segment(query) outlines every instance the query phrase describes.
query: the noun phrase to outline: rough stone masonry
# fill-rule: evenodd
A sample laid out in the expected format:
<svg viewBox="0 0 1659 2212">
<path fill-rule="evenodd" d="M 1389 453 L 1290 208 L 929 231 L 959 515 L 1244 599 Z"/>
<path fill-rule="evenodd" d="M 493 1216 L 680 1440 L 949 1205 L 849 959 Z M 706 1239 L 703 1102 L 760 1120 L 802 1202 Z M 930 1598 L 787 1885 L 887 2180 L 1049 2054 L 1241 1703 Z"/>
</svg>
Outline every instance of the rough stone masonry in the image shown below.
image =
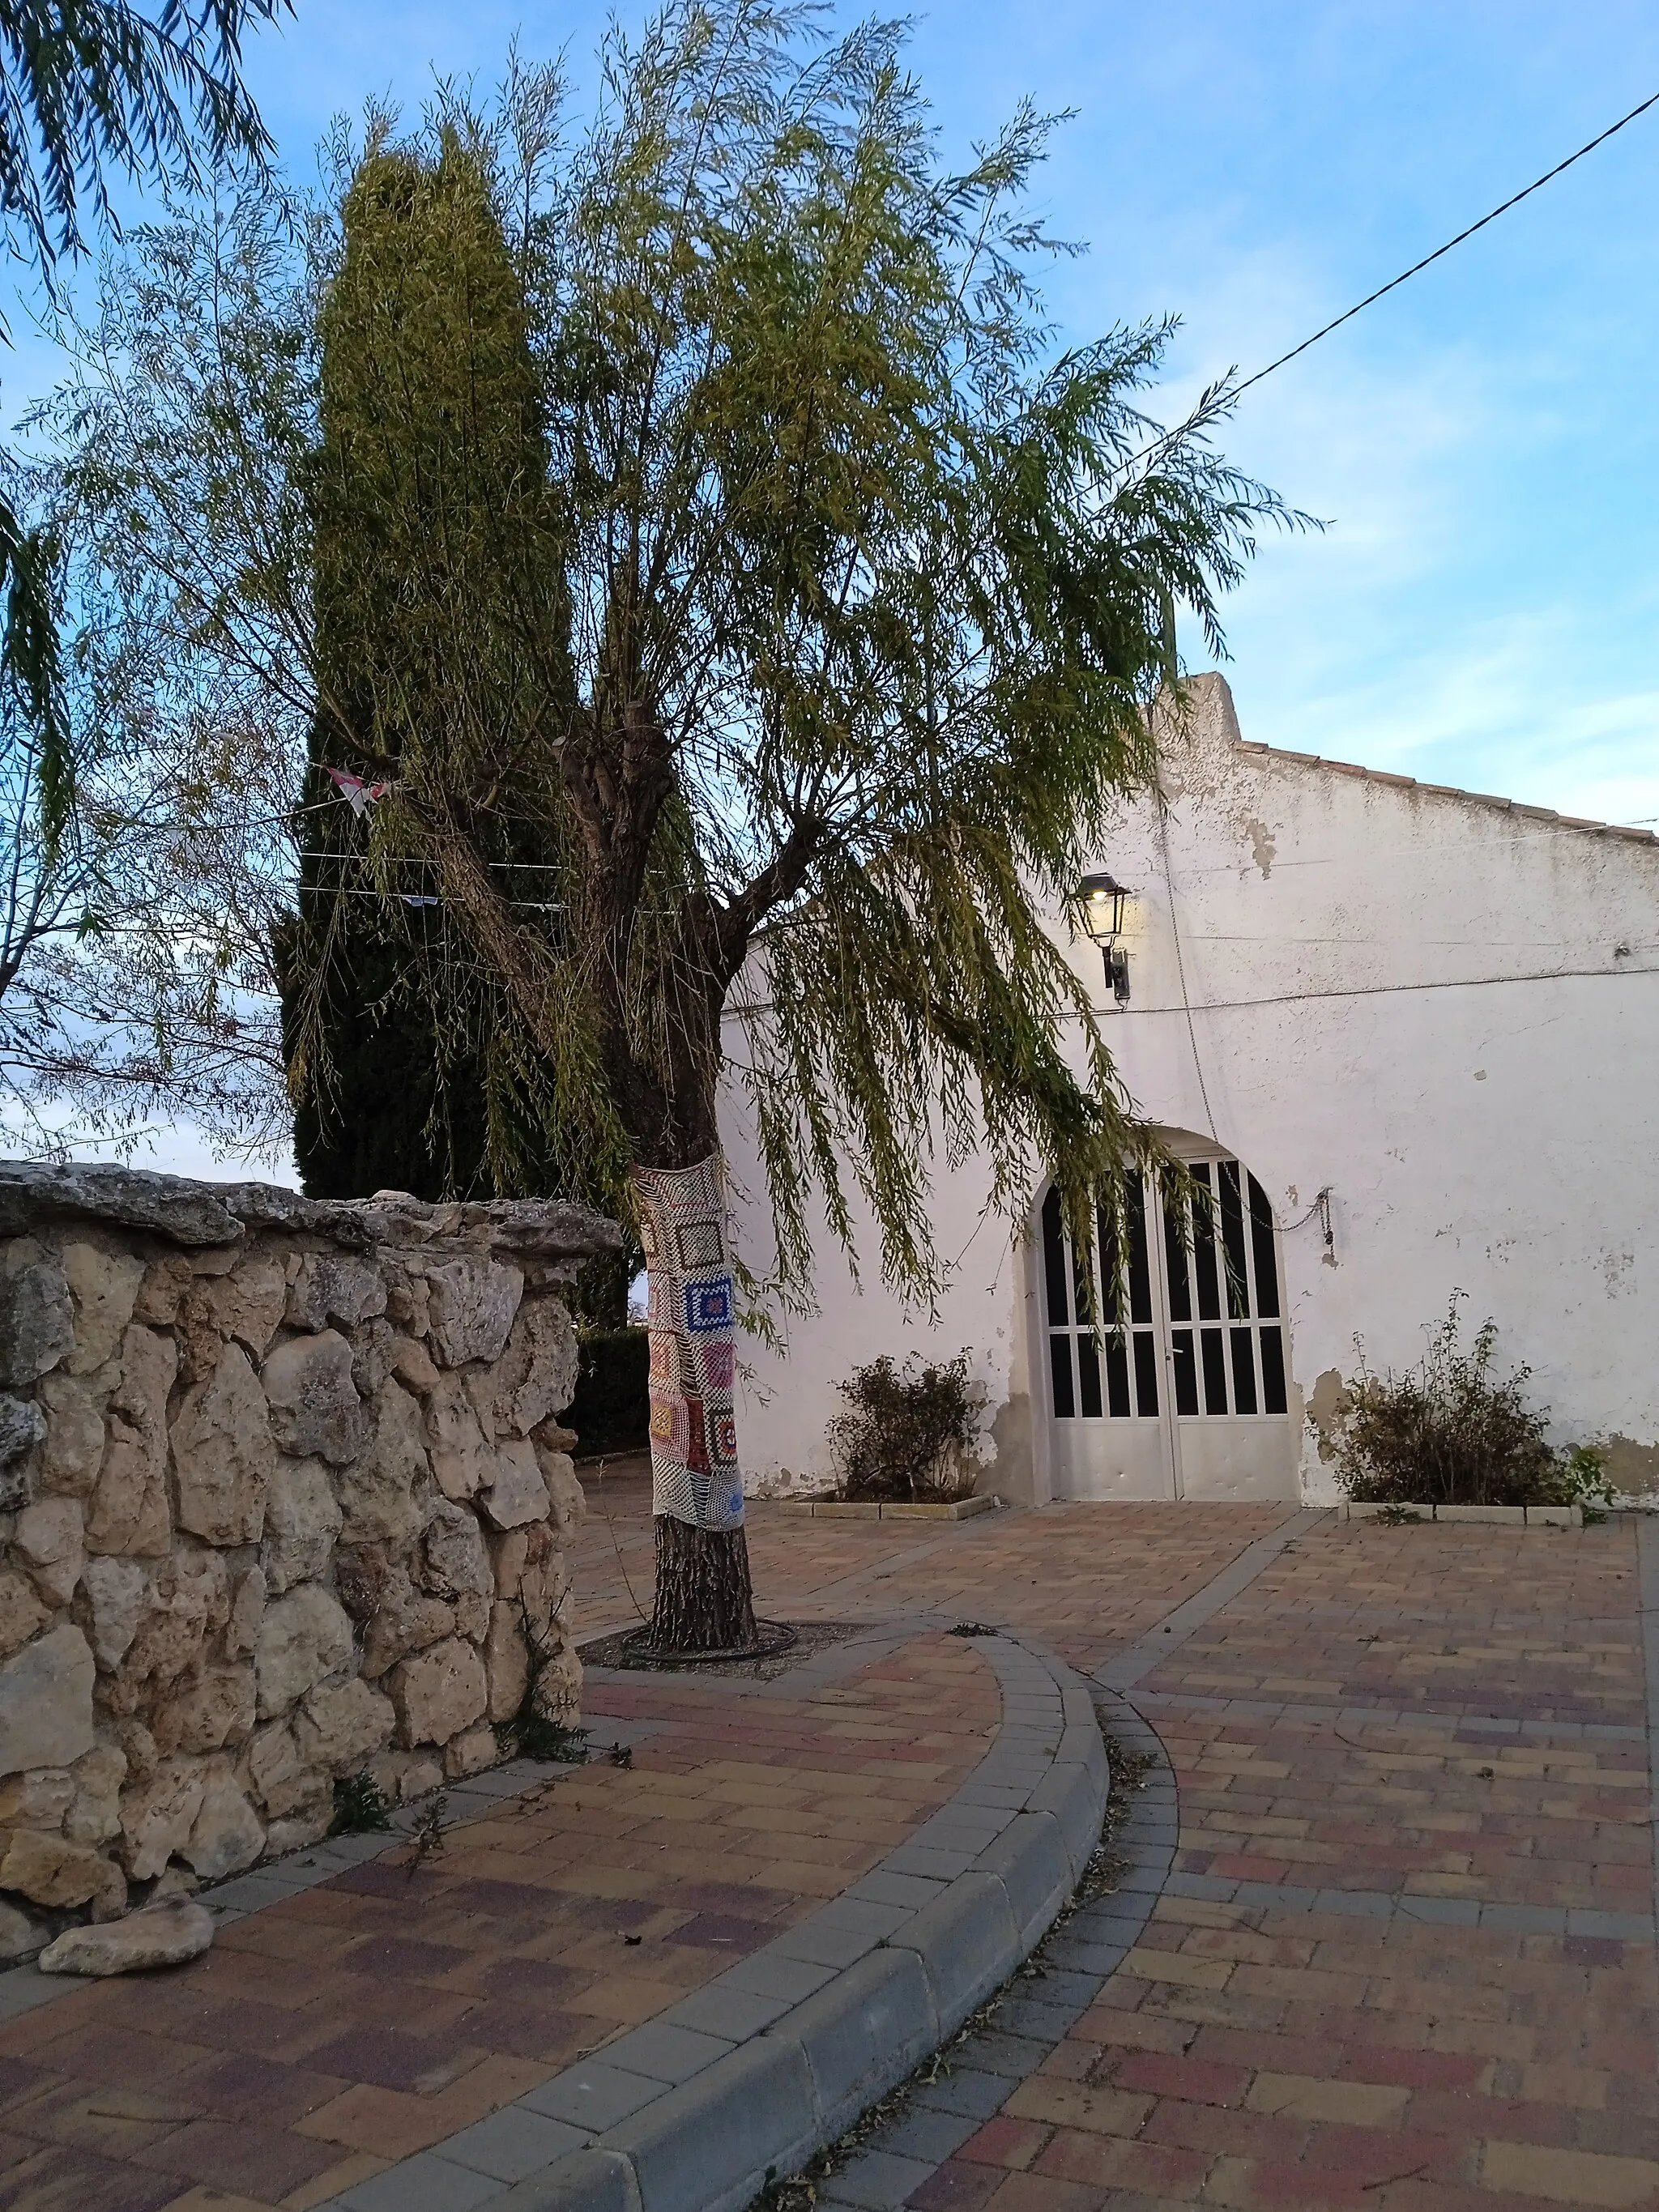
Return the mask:
<svg viewBox="0 0 1659 2212">
<path fill-rule="evenodd" d="M 574 1714 L 580 1668 L 564 1632 L 568 1552 L 582 1506 L 558 1413 L 573 1395 L 577 1346 L 561 1291 L 584 1257 L 617 1244 L 611 1224 L 557 1200 L 428 1205 L 394 1192 L 362 1201 L 313 1201 L 272 1186 L 210 1184 L 117 1168 L 0 1164 L 0 1956 L 30 1949 L 67 1917 L 111 1918 L 140 1899 L 227 1875 L 325 1833 L 337 1778 L 366 1772 L 395 1801 L 484 1767 L 497 1756 L 493 1726 L 517 1714 L 527 1694 L 550 1719 Z"/>
</svg>

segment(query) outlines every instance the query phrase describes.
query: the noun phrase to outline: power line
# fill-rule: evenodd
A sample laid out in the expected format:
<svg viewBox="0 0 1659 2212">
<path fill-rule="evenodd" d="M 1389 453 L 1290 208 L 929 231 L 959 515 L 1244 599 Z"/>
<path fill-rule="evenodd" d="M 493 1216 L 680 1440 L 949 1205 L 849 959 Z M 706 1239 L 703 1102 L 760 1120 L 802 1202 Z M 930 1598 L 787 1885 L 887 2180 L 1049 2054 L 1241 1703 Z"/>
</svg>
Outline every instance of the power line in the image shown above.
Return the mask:
<svg viewBox="0 0 1659 2212">
<path fill-rule="evenodd" d="M 1232 395 L 1236 398 L 1322 340 L 1368 307 L 1448 253 L 1586 156 L 1659 103 L 1659 93 L 1656 93 L 1552 168 L 1441 246 L 1239 385 Z"/>
</svg>

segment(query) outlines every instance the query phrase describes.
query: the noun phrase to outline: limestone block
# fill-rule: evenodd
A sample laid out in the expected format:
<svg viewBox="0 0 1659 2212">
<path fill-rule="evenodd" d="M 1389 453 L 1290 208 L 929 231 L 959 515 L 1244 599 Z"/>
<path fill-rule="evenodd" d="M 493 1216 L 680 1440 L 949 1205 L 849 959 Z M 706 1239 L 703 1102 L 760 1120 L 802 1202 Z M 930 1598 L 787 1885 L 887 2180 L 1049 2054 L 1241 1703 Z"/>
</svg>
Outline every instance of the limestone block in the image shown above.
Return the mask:
<svg viewBox="0 0 1659 2212">
<path fill-rule="evenodd" d="M 62 1908 L 87 1904 L 104 1887 L 106 1877 L 106 1862 L 99 1850 L 58 1836 L 21 1829 L 7 1838 L 3 1859 L 0 1859 L 0 1886 L 44 1906 Z"/>
<path fill-rule="evenodd" d="M 75 1797 L 75 1784 L 69 1769 L 50 1766 L 11 1777 L 0 1785 L 0 1826 L 7 1829 L 25 1827 L 42 1831 L 60 1831 Z"/>
<path fill-rule="evenodd" d="M 9 1244 L 0 1257 L 0 1385 L 28 1385 L 64 1359 L 74 1348 L 74 1310 L 64 1270 L 58 1260 L 43 1253 L 32 1238 L 20 1238 Z"/>
<path fill-rule="evenodd" d="M 434 1354 L 439 1364 L 455 1369 L 472 1360 L 495 1361 L 504 1351 L 522 1296 L 524 1278 L 519 1268 L 480 1258 L 465 1257 L 429 1267 L 426 1270 L 429 1297 L 428 1335 Z"/>
<path fill-rule="evenodd" d="M 484 1515 L 497 1529 L 507 1530 L 545 1519 L 549 1510 L 548 1491 L 538 1468 L 533 1446 L 526 1440 L 514 1437 L 496 1444 L 492 1459 L 492 1480 L 481 1493 L 478 1500 Z"/>
<path fill-rule="evenodd" d="M 33 1921 L 11 1904 L 0 1903 L 0 1960 L 9 1962 L 27 1958 L 42 1948 L 50 1938 L 50 1927 Z"/>
<path fill-rule="evenodd" d="M 298 1273 L 288 1289 L 286 1317 L 292 1326 L 307 1331 L 321 1331 L 331 1319 L 349 1328 L 368 1318 L 386 1314 L 387 1301 L 386 1285 L 379 1268 L 370 1261 L 352 1255 L 309 1252 L 303 1255 Z"/>
<path fill-rule="evenodd" d="M 225 1629 L 225 1650 L 231 1658 L 253 1654 L 266 1601 L 266 1577 L 263 1569 L 255 1565 L 240 1577 L 234 1587 L 228 1621 Z"/>
<path fill-rule="evenodd" d="M 350 1541 L 380 1540 L 400 1547 L 417 1536 L 425 1516 L 416 1497 L 416 1486 L 430 1480 L 423 1425 L 417 1401 L 398 1384 L 388 1381 L 380 1397 L 373 1438 L 360 1461 L 339 1478 L 339 1495 L 344 1515 L 344 1535 Z"/>
<path fill-rule="evenodd" d="M 376 1679 L 410 1653 L 453 1636 L 455 1626 L 454 1608 L 437 1599 L 416 1590 L 401 1568 L 390 1571 L 378 1607 L 368 1622 L 364 1639 L 362 1672 L 368 1678 Z"/>
<path fill-rule="evenodd" d="M 289 1286 L 281 1259 L 273 1252 L 264 1252 L 244 1258 L 231 1273 L 212 1283 L 207 1292 L 208 1307 L 219 1333 L 240 1343 L 255 1362 L 264 1359 L 284 1317 Z"/>
<path fill-rule="evenodd" d="M 424 1345 L 414 1338 L 400 1337 L 394 1340 L 391 1350 L 392 1369 L 416 1395 L 425 1398 L 439 1386 L 440 1374 Z"/>
<path fill-rule="evenodd" d="M 6 1395 L 0 1396 L 0 1469 L 9 1470 L 45 1439 L 48 1429 L 45 1416 L 37 1404 Z"/>
<path fill-rule="evenodd" d="M 94 1381 L 55 1372 L 40 1379 L 39 1392 L 46 1419 L 46 1441 L 40 1461 L 40 1484 L 44 1492 L 89 1499 L 96 1486 L 105 1448 L 104 1402 L 109 1385 L 100 1389 Z"/>
<path fill-rule="evenodd" d="M 64 1832 L 73 1841 L 83 1844 L 105 1843 L 120 1832 L 119 1796 L 129 1766 L 125 1754 L 114 1745 L 99 1744 L 70 1770 L 74 1796 L 64 1820 Z"/>
<path fill-rule="evenodd" d="M 258 1729 L 244 1757 L 243 1775 L 248 1785 L 273 1820 L 313 1812 L 320 1803 L 332 1804 L 327 1773 L 301 1759 L 291 1728 L 284 1722 Z"/>
<path fill-rule="evenodd" d="M 586 1496 L 568 1451 L 550 1449 L 538 1439 L 536 1448 L 538 1462 L 549 1497 L 551 1519 L 561 1540 L 573 1542 L 584 1523 L 586 1511 Z"/>
<path fill-rule="evenodd" d="M 120 1809 L 122 1849 L 127 1872 L 133 1881 L 145 1881 L 160 1875 L 173 1855 L 184 1852 L 205 1796 L 208 1770 L 198 1761 L 171 1758 L 162 1761 L 148 1778 L 127 1788 L 122 1794 Z"/>
<path fill-rule="evenodd" d="M 87 1561 L 82 1581 L 89 1608 L 92 1647 L 99 1667 L 111 1673 L 119 1667 L 131 1645 L 148 1604 L 149 1571 L 135 1560 L 110 1556 L 96 1556 Z"/>
<path fill-rule="evenodd" d="M 437 1508 L 422 1534 L 423 1587 L 434 1595 L 453 1601 L 464 1592 L 491 1593 L 495 1583 L 490 1561 L 476 1516 L 464 1506 L 445 1502 Z"/>
<path fill-rule="evenodd" d="M 338 1546 L 334 1553 L 334 1582 L 338 1599 L 353 1620 L 367 1623 L 380 1607 L 394 1572 L 385 1545 L 375 1542 Z"/>
<path fill-rule="evenodd" d="M 83 1561 L 83 1514 L 80 1502 L 71 1498 L 49 1498 L 29 1506 L 18 1515 L 14 1540 L 15 1550 L 26 1564 L 36 1589 L 45 1602 L 54 1607 L 67 1606 L 81 1577 Z"/>
<path fill-rule="evenodd" d="M 59 1258 L 73 1305 L 73 1346 L 63 1363 L 66 1373 L 83 1376 L 103 1366 L 118 1350 L 145 1273 L 145 1262 L 130 1254 L 105 1252 L 82 1241 L 65 1244 Z"/>
<path fill-rule="evenodd" d="M 426 1335 L 429 1324 L 429 1290 L 423 1276 L 412 1274 L 400 1266 L 388 1264 L 385 1271 L 387 1285 L 387 1316 L 398 1328 L 417 1338 Z"/>
<path fill-rule="evenodd" d="M 198 1551 L 178 1553 L 159 1565 L 150 1583 L 136 1633 L 121 1663 L 103 1691 L 103 1701 L 112 1715 L 129 1715 L 169 1695 L 174 1685 L 193 1680 L 200 1673 L 208 1642 L 223 1628 L 228 1614 L 228 1576 L 222 1557 L 217 1552 Z"/>
<path fill-rule="evenodd" d="M 501 1753 L 493 1729 L 489 1725 L 477 1725 L 452 1738 L 444 1748 L 442 1763 L 445 1778 L 449 1781 L 459 1780 L 489 1768 L 498 1761 Z"/>
<path fill-rule="evenodd" d="M 267 1498 L 261 1559 L 267 1590 L 277 1595 L 300 1582 L 316 1579 L 324 1575 L 343 1520 L 327 1469 L 321 1461 L 283 1459 L 276 1466 Z"/>
<path fill-rule="evenodd" d="M 391 1701 L 361 1679 L 354 1678 L 337 1686 L 319 1688 L 307 1698 L 293 1724 L 295 1741 L 301 1761 L 337 1774 L 356 1771 L 370 1756 L 390 1743 L 398 1717 Z"/>
<path fill-rule="evenodd" d="M 334 1811 L 331 1796 L 325 1796 L 310 1809 L 272 1823 L 266 1834 L 266 1850 L 269 1856 L 275 1857 L 314 1844 L 331 1833 Z"/>
<path fill-rule="evenodd" d="M 31 1643 L 0 1666 L 0 1775 L 70 1765 L 93 1747 L 92 1699 L 94 1674 L 94 1654 L 79 1628 L 65 1622 Z"/>
<path fill-rule="evenodd" d="M 314 1335 L 289 1340 L 268 1356 L 261 1370 L 274 1437 L 282 1449 L 297 1457 L 319 1456 L 336 1466 L 346 1464 L 362 1449 L 368 1429 L 367 1416 L 352 1380 L 352 1350 L 345 1339 L 330 1328 Z"/>
<path fill-rule="evenodd" d="M 361 1397 L 371 1405 L 378 1401 L 393 1367 L 393 1355 L 399 1340 L 385 1318 L 374 1317 L 359 1325 L 353 1334 L 353 1380 Z"/>
<path fill-rule="evenodd" d="M 394 1751 L 382 1754 L 369 1764 L 368 1773 L 390 1802 L 407 1803 L 440 1788 L 444 1779 L 441 1762 L 427 1753 L 411 1753 L 406 1751 Z"/>
<path fill-rule="evenodd" d="M 242 1346 L 234 1341 L 224 1346 L 209 1379 L 187 1392 L 172 1431 L 179 1526 L 211 1544 L 228 1547 L 258 1540 L 264 1528 L 267 1493 L 277 1462 L 266 1398 Z"/>
<path fill-rule="evenodd" d="M 409 1747 L 427 1744 L 444 1745 L 484 1714 L 488 1696 L 483 1666 L 477 1652 L 469 1643 L 452 1638 L 399 1662 L 392 1674 L 390 1686 L 402 1742 Z"/>
<path fill-rule="evenodd" d="M 574 1327 L 562 1304 L 556 1299 L 544 1298 L 520 1305 L 506 1350 L 495 1372 L 491 1413 L 495 1433 L 524 1437 L 571 1402 L 576 1381 L 578 1354 Z"/>
<path fill-rule="evenodd" d="M 487 1718 L 498 1724 L 510 1720 L 520 1711 L 530 1680 L 530 1656 L 517 1605 L 498 1600 L 493 1606 L 483 1650 L 488 1692 Z"/>
<path fill-rule="evenodd" d="M 481 1644 L 487 1632 L 491 1612 L 492 1601 L 488 1591 L 463 1590 L 453 1603 L 457 1633 Z"/>
<path fill-rule="evenodd" d="M 180 1855 L 203 1881 L 216 1881 L 251 1866 L 264 1849 L 266 1831 L 246 1799 L 226 1773 L 214 1774 L 206 1784 L 198 1812 Z"/>
<path fill-rule="evenodd" d="M 565 1643 L 542 1657 L 536 1674 L 532 1703 L 537 1712 L 546 1719 L 568 1725 L 580 1712 L 582 1672 L 580 1659 L 574 1647 Z"/>
<path fill-rule="evenodd" d="M 432 1468 L 445 1498 L 457 1502 L 472 1498 L 484 1483 L 494 1479 L 493 1455 L 471 1396 L 459 1377 L 448 1373 L 435 1380 L 427 1404 L 426 1427 L 432 1442 Z"/>
<path fill-rule="evenodd" d="M 128 1781 L 134 1783 L 149 1779 L 159 1765 L 159 1754 L 149 1731 L 138 1720 L 127 1717 L 117 1719 L 116 1731 L 120 1747 L 128 1762 Z"/>
<path fill-rule="evenodd" d="M 0 1658 L 21 1648 L 51 1618 L 48 1610 L 40 1604 L 32 1588 L 20 1574 L 0 1571 Z"/>
<path fill-rule="evenodd" d="M 167 1402 L 177 1370 L 177 1351 L 171 1340 L 135 1322 L 124 1332 L 121 1380 L 110 1401 L 108 1434 L 85 1538 L 89 1552 L 156 1557 L 170 1549 L 171 1532 L 166 1481 L 167 1448 Z"/>
<path fill-rule="evenodd" d="M 306 1583 L 268 1604 L 261 1624 L 256 1651 L 258 1715 L 262 1720 L 283 1711 L 329 1675 L 348 1667 L 353 1655 L 352 1624 L 335 1600 L 316 1583 Z"/>
<path fill-rule="evenodd" d="M 103 1978 L 134 1971 L 179 1965 L 202 1954 L 211 1944 L 214 1923 L 208 1910 L 191 1898 L 174 1896 L 146 1906 L 119 1921 L 100 1927 L 70 1929 L 41 1953 L 38 1964 L 41 1972 Z"/>
<path fill-rule="evenodd" d="M 159 1751 L 164 1754 L 179 1751 L 201 1754 L 246 1743 L 253 1730 L 256 1707 L 254 1666 L 247 1662 L 212 1669 L 156 1707 L 149 1724 Z"/>
</svg>

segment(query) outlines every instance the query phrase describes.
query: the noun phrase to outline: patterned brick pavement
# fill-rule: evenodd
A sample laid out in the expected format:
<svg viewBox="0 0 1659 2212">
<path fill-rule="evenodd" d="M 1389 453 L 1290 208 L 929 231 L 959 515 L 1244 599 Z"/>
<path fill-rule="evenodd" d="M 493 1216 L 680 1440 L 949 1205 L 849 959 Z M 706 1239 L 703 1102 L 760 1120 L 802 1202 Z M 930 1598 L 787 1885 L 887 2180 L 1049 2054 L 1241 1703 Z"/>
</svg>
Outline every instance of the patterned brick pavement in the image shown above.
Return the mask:
<svg viewBox="0 0 1659 2212">
<path fill-rule="evenodd" d="M 600 1763 L 571 1771 L 448 1834 L 442 1854 L 409 1871 L 406 1845 L 223 1928 L 207 1957 L 173 1974 L 82 1987 L 0 2030 L 0 2206 L 6 2212 L 235 2212 L 243 2206 L 307 2208 L 470 2124 L 700 1986 L 868 1870 L 949 1795 L 983 1755 L 1000 1711 L 994 1679 L 969 1644 L 934 1634 L 798 1699 L 667 1678 L 612 1678 L 590 1694 L 587 1717 L 600 1743 L 609 1720 L 641 1735 L 630 1769 Z"/>
</svg>

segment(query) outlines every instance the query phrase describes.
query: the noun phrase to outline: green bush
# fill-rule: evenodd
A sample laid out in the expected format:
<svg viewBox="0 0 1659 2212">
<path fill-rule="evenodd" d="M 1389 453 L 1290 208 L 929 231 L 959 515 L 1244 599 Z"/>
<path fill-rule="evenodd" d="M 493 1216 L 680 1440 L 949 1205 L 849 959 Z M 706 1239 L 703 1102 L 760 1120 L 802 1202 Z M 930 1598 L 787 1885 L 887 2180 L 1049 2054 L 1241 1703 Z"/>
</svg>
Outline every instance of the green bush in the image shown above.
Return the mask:
<svg viewBox="0 0 1659 2212">
<path fill-rule="evenodd" d="M 1497 1324 L 1489 1317 L 1467 1348 L 1462 1340 L 1459 1307 L 1465 1294 L 1455 1291 L 1419 1366 L 1404 1373 L 1372 1374 L 1364 1367 L 1363 1343 L 1355 1339 L 1361 1371 L 1347 1387 L 1348 1403 L 1337 1449 L 1338 1483 L 1355 1501 L 1403 1504 L 1543 1505 L 1611 1498 L 1600 1455 L 1587 1446 L 1557 1451 L 1545 1438 L 1547 1409 L 1533 1410 L 1525 1402 L 1530 1369 L 1522 1365 L 1503 1380 L 1495 1376 Z"/>
<path fill-rule="evenodd" d="M 579 1368 L 575 1395 L 560 1419 L 578 1434 L 577 1451 L 583 1458 L 637 1452 L 648 1447 L 648 1334 L 642 1327 L 584 1331 L 579 1338 Z"/>
<path fill-rule="evenodd" d="M 965 1352 L 947 1363 L 923 1365 L 914 1353 L 901 1370 L 890 1356 L 883 1356 L 837 1386 L 848 1407 L 829 1425 L 829 1440 L 840 1471 L 838 1494 L 848 1501 L 947 1502 L 972 1494 L 977 1471 L 969 1455 L 978 1433 L 978 1407 L 969 1382 L 969 1358 Z"/>
</svg>

